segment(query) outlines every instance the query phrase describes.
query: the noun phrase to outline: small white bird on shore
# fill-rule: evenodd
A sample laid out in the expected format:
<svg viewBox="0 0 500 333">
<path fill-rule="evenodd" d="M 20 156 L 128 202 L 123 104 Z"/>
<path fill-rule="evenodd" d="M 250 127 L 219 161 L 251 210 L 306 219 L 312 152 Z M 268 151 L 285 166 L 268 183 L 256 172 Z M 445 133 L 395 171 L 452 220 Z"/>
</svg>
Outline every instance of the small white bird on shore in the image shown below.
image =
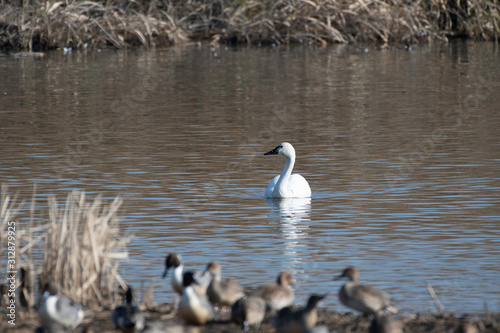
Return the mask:
<svg viewBox="0 0 500 333">
<path fill-rule="evenodd" d="M 80 324 L 84 317 L 85 313 L 82 306 L 70 298 L 62 295 L 58 295 L 58 287 L 52 280 L 45 285 L 43 293 L 41 297 L 38 312 L 41 323 L 55 326 L 61 326 L 65 329 L 74 329 Z"/>
</svg>

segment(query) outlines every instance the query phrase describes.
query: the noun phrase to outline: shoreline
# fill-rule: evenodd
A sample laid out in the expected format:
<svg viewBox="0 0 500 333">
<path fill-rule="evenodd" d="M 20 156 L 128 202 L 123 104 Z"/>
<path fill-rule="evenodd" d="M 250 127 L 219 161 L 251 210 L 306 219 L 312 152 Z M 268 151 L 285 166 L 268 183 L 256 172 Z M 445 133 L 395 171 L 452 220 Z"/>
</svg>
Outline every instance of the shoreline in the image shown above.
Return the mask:
<svg viewBox="0 0 500 333">
<path fill-rule="evenodd" d="M 454 332 L 465 332 L 469 333 L 478 332 L 496 333 L 500 332 L 500 313 L 490 314 L 486 313 L 481 316 L 447 314 L 443 316 L 436 314 L 399 314 L 393 316 L 401 325 L 406 333 L 429 332 L 433 333 Z M 161 305 L 142 310 L 148 322 L 160 323 L 166 328 L 176 328 L 175 332 L 244 332 L 239 326 L 229 321 L 230 311 L 221 312 L 220 318 L 206 325 L 198 326 L 185 325 L 176 315 L 175 308 L 170 304 L 166 303 Z M 327 326 L 330 332 L 366 332 L 370 331 L 371 319 L 352 312 L 339 313 L 320 308 L 318 310 L 318 319 L 317 326 Z M 73 332 L 117 332 L 112 321 L 112 309 L 104 308 L 88 309 L 89 314 Z M 10 331 L 22 333 L 27 332 L 33 332 L 39 325 L 37 313 L 32 308 L 31 312 L 18 310 L 15 329 L 5 321 L 0 321 L 0 332 Z M 263 322 L 258 332 L 275 332 L 269 319 Z M 169 329 L 164 332 L 174 332 Z"/>
<path fill-rule="evenodd" d="M 207 41 L 212 43 L 235 44 L 270 44 L 278 45 L 295 43 L 324 45 L 339 43 L 355 44 L 360 42 L 387 45 L 408 45 L 439 40 L 446 41 L 451 38 L 465 38 L 482 41 L 500 41 L 500 2 L 472 2 L 464 0 L 431 0 L 414 3 L 410 2 L 354 0 L 281 1 L 261 0 L 230 1 L 156 2 L 129 2 L 120 0 L 79 2 L 72 0 L 64 2 L 46 2 L 35 0 L 17 5 L 9 3 L 0 3 L 0 50 L 9 52 L 26 51 L 40 52 L 60 48 L 91 49 L 108 47 L 118 49 L 141 47 L 159 47 L 190 42 Z"/>
</svg>

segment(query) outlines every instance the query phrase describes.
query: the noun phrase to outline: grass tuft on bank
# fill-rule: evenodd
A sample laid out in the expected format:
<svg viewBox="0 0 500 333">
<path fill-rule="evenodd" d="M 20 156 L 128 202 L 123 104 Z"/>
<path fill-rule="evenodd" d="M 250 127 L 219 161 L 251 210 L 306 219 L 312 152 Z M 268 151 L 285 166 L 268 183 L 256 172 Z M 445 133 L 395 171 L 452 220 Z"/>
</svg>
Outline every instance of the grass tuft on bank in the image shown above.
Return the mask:
<svg viewBox="0 0 500 333">
<path fill-rule="evenodd" d="M 100 48 L 109 46 L 121 49 L 136 46 L 150 47 L 171 45 L 175 43 L 204 40 L 226 43 L 272 43 L 276 44 L 299 43 L 313 43 L 318 44 L 367 42 L 409 44 L 433 40 L 445 40 L 451 37 L 461 37 L 479 40 L 499 40 L 500 26 L 500 2 L 496 0 L 347 0 L 243 0 L 143 1 L 110 0 L 106 1 L 48 1 L 35 0 L 22 2 L 1 1 L 0 6 L 0 49 L 40 51 L 55 48 Z"/>
<path fill-rule="evenodd" d="M 59 203 L 54 196 L 49 197 L 46 208 L 35 202 L 34 195 L 28 211 L 25 207 L 25 201 L 19 202 L 17 196 L 10 197 L 7 186 L 3 185 L 0 206 L 0 234 L 1 244 L 10 244 L 0 249 L 0 257 L 12 259 L 11 261 L 4 260 L 4 270 L 0 274 L 1 297 L 0 302 L 3 306 L 8 303 L 11 296 L 5 292 L 5 286 L 10 286 L 11 280 L 7 281 L 10 272 L 15 271 L 17 276 L 15 283 L 20 306 L 30 309 L 35 305 L 42 287 L 50 280 L 59 285 L 64 294 L 71 296 L 76 301 L 89 307 L 110 306 L 116 302 L 117 285 L 126 286 L 118 271 L 119 262 L 128 256 L 126 248 L 131 236 L 123 236 L 119 228 L 118 210 L 122 202 L 118 197 L 110 202 L 105 202 L 98 196 L 92 200 L 88 200 L 84 192 L 74 191 L 68 193 L 66 200 Z M 8 249 L 10 257 L 5 253 Z M 25 216 L 29 212 L 30 217 Z"/>
</svg>

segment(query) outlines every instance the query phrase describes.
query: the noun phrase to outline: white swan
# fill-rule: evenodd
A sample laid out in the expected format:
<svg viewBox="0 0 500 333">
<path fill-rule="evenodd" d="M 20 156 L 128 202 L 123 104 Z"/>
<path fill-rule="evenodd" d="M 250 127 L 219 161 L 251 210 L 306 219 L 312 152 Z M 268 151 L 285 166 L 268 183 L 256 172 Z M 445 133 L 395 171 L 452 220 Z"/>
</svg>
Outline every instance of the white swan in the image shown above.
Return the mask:
<svg viewBox="0 0 500 333">
<path fill-rule="evenodd" d="M 311 190 L 309 185 L 305 178 L 298 174 L 291 174 L 295 161 L 295 151 L 293 147 L 290 143 L 286 142 L 282 143 L 272 150 L 263 155 L 272 155 L 276 154 L 286 156 L 286 162 L 281 174 L 273 178 L 270 182 L 265 193 L 265 197 L 270 198 L 286 198 L 309 197 L 311 196 Z"/>
</svg>

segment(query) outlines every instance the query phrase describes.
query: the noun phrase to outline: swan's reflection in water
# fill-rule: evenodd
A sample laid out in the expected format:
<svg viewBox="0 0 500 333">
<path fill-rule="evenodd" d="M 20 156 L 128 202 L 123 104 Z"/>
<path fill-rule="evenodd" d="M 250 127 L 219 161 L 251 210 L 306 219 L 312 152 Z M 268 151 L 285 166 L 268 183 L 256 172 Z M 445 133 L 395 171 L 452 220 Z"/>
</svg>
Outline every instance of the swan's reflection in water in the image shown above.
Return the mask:
<svg viewBox="0 0 500 333">
<path fill-rule="evenodd" d="M 284 246 L 283 254 L 287 261 L 282 269 L 297 273 L 301 271 L 300 267 L 304 258 L 304 253 L 308 251 L 304 249 L 307 245 L 300 241 L 308 238 L 308 231 L 310 224 L 311 198 L 287 198 L 275 199 L 267 198 L 266 201 L 271 207 L 271 217 L 279 222 L 281 234 Z"/>
<path fill-rule="evenodd" d="M 310 221 L 311 198 L 266 198 L 266 202 L 271 206 L 272 217 L 276 217 L 280 219 L 280 221 L 285 229 L 290 227 L 292 231 L 295 227 L 295 230 L 299 222 Z"/>
</svg>

